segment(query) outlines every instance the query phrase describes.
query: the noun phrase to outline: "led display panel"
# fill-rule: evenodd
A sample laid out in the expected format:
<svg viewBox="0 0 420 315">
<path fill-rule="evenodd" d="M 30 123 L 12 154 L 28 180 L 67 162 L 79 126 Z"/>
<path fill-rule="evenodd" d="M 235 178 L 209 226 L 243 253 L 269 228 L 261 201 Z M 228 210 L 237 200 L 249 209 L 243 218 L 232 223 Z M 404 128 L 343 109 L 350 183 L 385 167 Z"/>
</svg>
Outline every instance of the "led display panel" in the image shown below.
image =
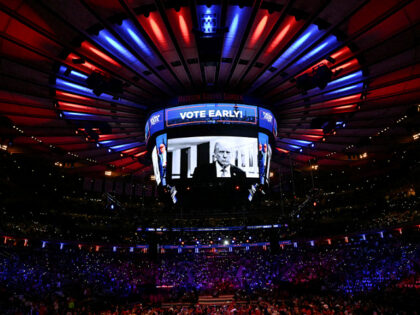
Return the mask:
<svg viewBox="0 0 420 315">
<path fill-rule="evenodd" d="M 259 108 L 259 126 L 268 130 L 272 132 L 274 136 L 277 136 L 277 125 L 276 121 L 272 112 L 268 110 L 263 108 Z"/>
<path fill-rule="evenodd" d="M 258 133 L 258 162 L 259 176 L 260 184 L 265 185 L 263 184 L 268 184 L 269 180 L 269 176 L 270 162 L 272 153 L 270 144 L 269 143 L 269 138 L 266 134 L 262 133 Z"/>
<path fill-rule="evenodd" d="M 257 107 L 255 106 L 232 104 L 221 104 L 213 103 L 211 104 L 200 104 L 174 107 L 166 109 L 165 112 L 166 127 L 171 127 L 180 126 L 188 124 L 211 124 L 220 123 L 229 124 L 236 123 L 256 125 L 258 116 Z"/>
<path fill-rule="evenodd" d="M 168 139 L 168 149 L 169 161 L 171 164 L 171 174 L 169 174 L 171 179 L 191 179 L 207 181 L 212 179 L 221 178 L 243 177 L 243 179 L 250 178 L 258 178 L 259 174 L 257 158 L 258 154 L 257 150 L 258 144 L 257 138 L 243 137 L 215 136 L 202 136 L 198 137 L 191 137 Z"/>
<path fill-rule="evenodd" d="M 148 141 L 151 135 L 164 129 L 164 112 L 165 111 L 161 110 L 160 111 L 154 112 L 149 118 L 146 122 L 145 129 L 145 137 L 146 141 Z"/>
<path fill-rule="evenodd" d="M 156 145 L 152 151 L 152 160 L 155 177 L 156 181 L 158 185 L 162 184 L 162 186 L 166 186 L 167 172 L 167 134 L 163 134 L 156 137 Z"/>
</svg>

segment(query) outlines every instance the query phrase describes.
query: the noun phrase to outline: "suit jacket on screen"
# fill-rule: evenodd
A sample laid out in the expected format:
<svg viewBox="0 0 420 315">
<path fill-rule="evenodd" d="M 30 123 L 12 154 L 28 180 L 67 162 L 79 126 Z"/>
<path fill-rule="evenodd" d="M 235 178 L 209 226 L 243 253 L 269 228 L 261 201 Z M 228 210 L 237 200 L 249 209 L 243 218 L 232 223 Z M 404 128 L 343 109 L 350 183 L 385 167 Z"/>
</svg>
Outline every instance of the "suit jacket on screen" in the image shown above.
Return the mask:
<svg viewBox="0 0 420 315">
<path fill-rule="evenodd" d="M 198 166 L 196 168 L 194 172 L 193 179 L 200 182 L 200 181 L 204 182 L 213 181 L 217 179 L 229 179 L 229 177 L 225 178 L 218 178 L 217 175 L 216 164 L 214 163 L 209 163 L 211 164 L 206 164 Z M 230 167 L 231 179 L 237 181 L 241 181 L 246 179 L 246 175 L 244 171 L 233 165 L 230 165 Z"/>
</svg>

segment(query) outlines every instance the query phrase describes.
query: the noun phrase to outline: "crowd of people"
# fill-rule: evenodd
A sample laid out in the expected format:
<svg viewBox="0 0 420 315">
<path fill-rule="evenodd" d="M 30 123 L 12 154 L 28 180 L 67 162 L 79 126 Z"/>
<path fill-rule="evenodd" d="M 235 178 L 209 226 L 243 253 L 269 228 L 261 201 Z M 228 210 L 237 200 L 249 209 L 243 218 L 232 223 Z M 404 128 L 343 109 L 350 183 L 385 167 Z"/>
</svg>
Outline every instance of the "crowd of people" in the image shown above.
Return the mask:
<svg viewBox="0 0 420 315">
<path fill-rule="evenodd" d="M 297 307 L 302 314 L 304 309 L 332 314 L 333 310 L 360 310 L 387 306 L 367 303 L 364 299 L 380 299 L 394 290 L 416 292 L 420 283 L 420 254 L 418 246 L 418 231 L 412 231 L 404 236 L 386 235 L 357 242 L 313 247 L 286 247 L 276 252 L 259 248 L 247 251 L 238 249 L 232 252 L 221 252 L 212 254 L 208 252 L 156 255 L 88 251 L 70 248 L 64 250 L 4 245 L 0 248 L 0 312 L 4 314 L 30 311 L 62 313 L 68 312 L 81 313 L 90 310 L 112 309 L 117 306 L 134 307 L 141 313 L 159 312 L 164 302 L 198 303 L 198 296 L 207 295 L 216 296 L 230 294 L 239 305 L 224 305 L 225 309 L 209 310 L 202 306 L 191 309 L 195 313 L 221 313 L 232 312 L 232 307 L 239 313 L 262 314 L 263 310 L 280 313 L 294 312 Z M 188 309 L 179 309 L 165 312 L 179 313 L 192 312 Z"/>
<path fill-rule="evenodd" d="M 95 244 L 125 245 L 148 244 L 153 240 L 160 244 L 174 245 L 219 244 L 227 240 L 231 243 L 242 243 L 269 242 L 274 239 L 280 240 L 291 240 L 311 237 L 316 238 L 341 234 L 351 234 L 357 232 L 385 228 L 396 228 L 407 225 L 414 225 L 420 223 L 420 199 L 416 197 L 395 199 L 380 210 L 367 207 L 360 216 L 355 212 L 349 211 L 345 213 L 319 206 L 314 209 L 301 209 L 298 214 L 293 213 L 287 216 L 275 216 L 239 218 L 234 217 L 199 219 L 182 219 L 168 220 L 158 217 L 152 220 L 148 215 L 140 218 L 134 213 L 118 212 L 88 213 L 82 213 L 76 206 L 73 210 L 46 210 L 42 212 L 31 211 L 18 211 L 4 207 L 0 210 L 3 217 L 8 219 L 0 221 L 0 235 L 8 235 L 20 238 L 33 238 L 41 240 L 70 241 Z M 231 231 L 226 227 L 235 227 Z M 265 228 L 267 225 L 276 227 Z M 330 233 L 325 236 L 325 230 Z"/>
<path fill-rule="evenodd" d="M 415 194 L 418 178 L 410 170 L 411 182 L 396 171 L 394 178 L 386 172 L 379 177 L 372 175 L 369 179 L 349 181 L 348 174 L 340 171 L 320 174 L 309 190 L 298 192 L 286 185 L 267 199 L 236 211 L 191 209 L 168 207 L 152 196 L 148 198 L 139 194 L 123 196 L 109 192 L 84 190 L 85 178 L 70 175 L 55 167 L 45 167 L 45 162 L 35 162 L 7 154 L 0 154 L 0 217 L 0 314 L 74 314 L 97 313 L 124 314 L 332 314 L 416 314 L 420 285 L 419 230 L 413 227 L 420 224 L 420 198 Z M 220 302 L 209 305 L 201 302 L 200 297 L 209 296 L 215 299 L 226 294 L 233 302 Z M 149 245 L 148 251 L 142 251 L 135 247 L 139 244 Z M 240 246 L 236 244 L 264 243 L 269 245 Z M 289 240 L 288 245 L 275 246 L 280 242 Z M 172 249 L 162 250 L 163 245 L 173 245 Z M 357 169 L 358 176 L 364 176 L 363 170 Z M 154 183 L 142 182 L 143 187 Z M 213 249 L 210 245 L 224 245 Z"/>
</svg>

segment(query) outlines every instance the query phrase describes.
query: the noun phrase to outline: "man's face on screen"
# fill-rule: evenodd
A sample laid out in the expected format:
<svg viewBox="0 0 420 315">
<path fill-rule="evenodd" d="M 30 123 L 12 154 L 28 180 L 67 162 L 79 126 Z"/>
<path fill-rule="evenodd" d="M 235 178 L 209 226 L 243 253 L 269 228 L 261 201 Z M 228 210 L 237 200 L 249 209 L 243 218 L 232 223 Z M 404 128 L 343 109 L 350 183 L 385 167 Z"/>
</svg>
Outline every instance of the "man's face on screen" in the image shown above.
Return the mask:
<svg viewBox="0 0 420 315">
<path fill-rule="evenodd" d="M 231 150 L 225 144 L 221 143 L 216 143 L 215 148 L 215 154 L 217 162 L 222 166 L 226 166 L 230 165 L 231 157 Z"/>
</svg>

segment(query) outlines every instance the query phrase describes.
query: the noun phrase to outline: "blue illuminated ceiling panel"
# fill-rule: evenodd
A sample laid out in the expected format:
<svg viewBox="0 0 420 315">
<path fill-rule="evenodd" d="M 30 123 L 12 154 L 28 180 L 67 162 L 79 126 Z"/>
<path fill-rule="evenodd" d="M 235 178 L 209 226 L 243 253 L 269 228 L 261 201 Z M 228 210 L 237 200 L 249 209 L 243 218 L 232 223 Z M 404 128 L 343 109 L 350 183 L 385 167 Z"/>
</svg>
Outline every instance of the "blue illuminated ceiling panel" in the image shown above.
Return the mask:
<svg viewBox="0 0 420 315">
<path fill-rule="evenodd" d="M 220 23 L 221 5 L 213 5 L 209 6 L 205 5 L 197 5 L 197 11 L 198 25 L 203 37 L 211 37 L 216 35 L 218 31 L 221 27 Z"/>
<path fill-rule="evenodd" d="M 309 66 L 317 60 L 323 57 L 328 52 L 336 48 L 340 45 L 335 36 L 331 35 L 323 41 L 314 48 L 310 50 L 310 51 L 300 58 L 292 65 L 284 71 L 294 73 L 304 70 L 304 68 Z"/>
<path fill-rule="evenodd" d="M 146 107 L 124 99 L 115 99 L 114 96 L 104 93 L 99 96 L 95 95 L 92 90 L 82 85 L 68 81 L 63 79 L 57 78 L 56 81 L 56 86 L 58 89 L 83 95 L 94 98 L 98 98 L 102 100 L 120 104 L 132 107 L 142 108 L 146 108 Z"/>
<path fill-rule="evenodd" d="M 228 29 L 225 35 L 222 54 L 222 58 L 230 58 L 234 57 L 235 52 L 239 47 L 240 40 L 242 35 L 245 30 L 243 26 L 248 20 L 252 10 L 248 7 L 231 6 L 229 9 L 228 14 L 226 25 Z"/>
<path fill-rule="evenodd" d="M 114 25 L 115 30 L 119 33 L 121 37 L 125 39 L 128 44 L 140 55 L 149 58 L 153 59 L 154 62 L 158 59 L 154 54 L 151 48 L 140 32 L 139 32 L 134 24 L 129 20 L 125 20 L 119 25 Z"/>
<path fill-rule="evenodd" d="M 125 61 L 125 63 L 141 73 L 142 72 L 148 69 L 121 43 L 112 35 L 110 31 L 105 29 L 100 31 L 98 36 L 93 37 L 93 39 L 110 53 L 116 56 L 121 60 Z"/>
<path fill-rule="evenodd" d="M 287 65 L 287 63 L 291 62 L 299 53 L 303 51 L 313 44 L 325 34 L 325 30 L 319 30 L 318 26 L 313 24 L 313 25 L 309 26 L 297 40 L 291 44 L 287 50 L 272 64 L 272 68 L 273 67 L 280 69 Z"/>
</svg>

